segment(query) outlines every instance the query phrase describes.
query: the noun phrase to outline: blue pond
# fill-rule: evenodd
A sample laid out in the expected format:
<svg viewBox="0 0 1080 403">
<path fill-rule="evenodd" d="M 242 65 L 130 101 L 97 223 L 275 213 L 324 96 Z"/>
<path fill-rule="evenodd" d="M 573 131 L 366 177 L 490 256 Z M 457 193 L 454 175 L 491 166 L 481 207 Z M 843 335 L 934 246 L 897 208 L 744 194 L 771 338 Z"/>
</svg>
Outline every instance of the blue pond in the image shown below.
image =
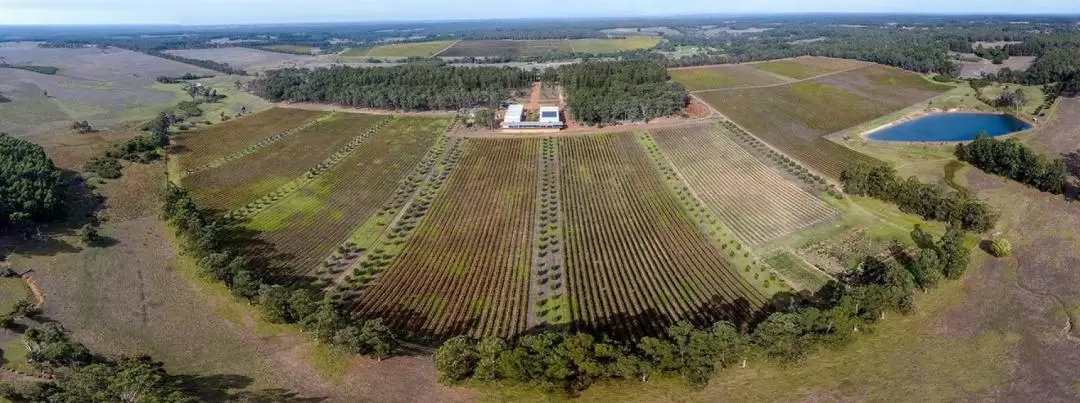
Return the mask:
<svg viewBox="0 0 1080 403">
<path fill-rule="evenodd" d="M 1010 115 L 998 114 L 968 113 L 944 113 L 924 116 L 901 124 L 885 128 L 870 134 L 868 138 L 872 140 L 895 141 L 934 141 L 947 142 L 972 140 L 981 133 L 985 133 L 993 137 L 1030 129 L 1031 125 Z"/>
</svg>

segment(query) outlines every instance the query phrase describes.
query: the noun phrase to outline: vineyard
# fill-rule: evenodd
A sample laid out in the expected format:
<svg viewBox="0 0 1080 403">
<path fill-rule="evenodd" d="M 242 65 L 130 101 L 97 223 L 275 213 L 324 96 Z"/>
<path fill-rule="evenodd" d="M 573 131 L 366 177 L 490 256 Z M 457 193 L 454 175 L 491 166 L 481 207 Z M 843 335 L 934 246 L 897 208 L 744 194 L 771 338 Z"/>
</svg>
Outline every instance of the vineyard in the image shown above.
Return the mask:
<svg viewBox="0 0 1080 403">
<path fill-rule="evenodd" d="M 652 136 L 688 185 L 738 238 L 742 242 L 752 245 L 760 244 L 789 235 L 794 232 L 833 217 L 837 213 L 823 202 L 791 183 L 749 153 L 722 132 L 728 130 L 712 124 L 703 124 L 655 130 Z"/>
<path fill-rule="evenodd" d="M 744 88 L 701 92 L 696 94 L 723 114 L 782 152 L 833 178 L 838 178 L 841 171 L 851 164 L 860 161 L 873 162 L 871 158 L 822 137 L 891 113 L 940 93 L 945 88 L 928 82 L 916 74 L 896 69 L 873 65 L 868 66 L 830 76 L 784 85 L 761 88 Z"/>
<path fill-rule="evenodd" d="M 779 60 L 751 64 L 755 68 L 764 71 L 789 77 L 795 79 L 804 79 L 867 65 L 867 63 L 853 60 L 819 57 L 801 57 L 793 59 Z"/>
<path fill-rule="evenodd" d="M 438 176 L 450 175 L 445 184 L 433 183 L 430 190 L 437 193 L 433 200 L 421 203 L 430 206 L 430 211 L 405 212 L 404 216 L 422 218 L 418 223 L 400 227 L 407 234 L 388 244 L 379 254 L 389 262 L 370 286 L 362 288 L 351 305 L 359 317 L 381 317 L 396 328 L 409 332 L 437 338 L 460 334 L 512 336 L 526 330 L 534 216 L 540 156 L 540 140 L 477 140 L 470 143 L 458 162 L 446 161 L 444 170 Z M 398 252 L 389 247 L 403 244 Z"/>
<path fill-rule="evenodd" d="M 301 126 L 325 115 L 325 113 L 295 109 L 274 109 L 210 126 L 201 130 L 181 133 L 172 137 L 172 146 L 170 152 L 179 157 L 181 169 L 186 170 L 205 165 L 278 134 Z"/>
<path fill-rule="evenodd" d="M 740 87 L 781 84 L 792 80 L 779 75 L 756 69 L 750 65 L 724 65 L 718 66 L 674 69 L 670 71 L 672 81 L 679 83 L 691 91 L 711 90 Z"/>
<path fill-rule="evenodd" d="M 513 57 L 541 55 L 547 53 L 569 53 L 573 51 L 570 41 L 564 40 L 471 40 L 458 42 L 438 55 L 444 57 L 464 57 L 468 56 L 479 57 L 509 56 Z"/>
<path fill-rule="evenodd" d="M 447 124 L 448 120 L 414 117 L 402 117 L 378 131 L 329 171 L 301 187 L 291 194 L 251 217 L 248 227 L 261 232 L 258 239 L 273 246 L 276 256 L 268 256 L 270 268 L 276 269 L 275 273 L 284 276 L 300 276 L 308 274 L 359 226 L 374 215 L 384 203 L 391 199 L 400 182 L 421 159 Z"/>
<path fill-rule="evenodd" d="M 273 191 L 302 175 L 308 170 L 349 143 L 353 138 L 386 118 L 382 116 L 355 114 L 338 114 L 317 124 L 258 150 L 252 154 L 229 162 L 214 169 L 207 170 L 185 177 L 183 183 L 190 189 L 196 201 L 200 206 L 222 211 L 235 209 Z"/>
<path fill-rule="evenodd" d="M 557 146 L 562 170 L 560 189 L 565 218 L 567 278 L 574 321 L 582 329 L 624 336 L 633 336 L 657 332 L 666 324 L 678 319 L 706 322 L 720 318 L 741 321 L 764 302 L 764 296 L 742 278 L 724 252 L 703 235 L 683 212 L 675 195 L 671 192 L 633 135 L 622 134 L 559 139 Z"/>
</svg>

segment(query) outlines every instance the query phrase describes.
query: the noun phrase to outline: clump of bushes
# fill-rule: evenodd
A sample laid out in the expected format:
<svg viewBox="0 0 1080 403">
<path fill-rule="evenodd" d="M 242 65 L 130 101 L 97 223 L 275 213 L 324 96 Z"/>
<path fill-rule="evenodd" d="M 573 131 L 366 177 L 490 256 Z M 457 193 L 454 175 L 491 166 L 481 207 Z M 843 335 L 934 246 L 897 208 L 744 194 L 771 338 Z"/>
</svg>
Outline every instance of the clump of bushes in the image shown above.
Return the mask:
<svg viewBox="0 0 1080 403">
<path fill-rule="evenodd" d="M 989 248 L 992 255 L 996 257 L 1007 257 L 1011 255 L 1011 245 L 1009 241 L 1005 239 L 995 239 L 990 242 Z"/>
</svg>

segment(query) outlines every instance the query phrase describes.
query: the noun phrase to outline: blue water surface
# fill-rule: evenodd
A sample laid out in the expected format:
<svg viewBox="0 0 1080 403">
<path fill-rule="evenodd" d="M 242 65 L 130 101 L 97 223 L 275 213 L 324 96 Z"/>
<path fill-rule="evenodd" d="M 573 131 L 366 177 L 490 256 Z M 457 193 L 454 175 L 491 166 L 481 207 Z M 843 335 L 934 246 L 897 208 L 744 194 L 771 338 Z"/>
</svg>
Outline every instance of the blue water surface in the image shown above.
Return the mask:
<svg viewBox="0 0 1080 403">
<path fill-rule="evenodd" d="M 985 133 L 993 137 L 1030 129 L 1029 124 L 1010 115 L 998 114 L 968 113 L 944 113 L 924 116 L 904 123 L 886 128 L 873 133 L 868 136 L 871 140 L 896 141 L 934 141 L 947 142 L 972 140 L 981 133 Z"/>
</svg>

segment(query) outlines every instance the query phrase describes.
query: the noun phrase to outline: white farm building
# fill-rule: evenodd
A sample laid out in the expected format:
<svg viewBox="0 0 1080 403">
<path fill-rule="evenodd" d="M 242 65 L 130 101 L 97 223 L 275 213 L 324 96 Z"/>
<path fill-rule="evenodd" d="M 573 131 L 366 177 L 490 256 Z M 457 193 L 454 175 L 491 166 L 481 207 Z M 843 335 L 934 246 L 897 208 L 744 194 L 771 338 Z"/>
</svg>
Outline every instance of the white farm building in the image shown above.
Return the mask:
<svg viewBox="0 0 1080 403">
<path fill-rule="evenodd" d="M 504 123 L 518 123 L 522 122 L 524 113 L 524 105 L 520 104 L 513 104 L 508 106 L 508 108 L 503 120 Z"/>
<path fill-rule="evenodd" d="M 560 115 L 559 117 L 560 111 L 559 107 L 553 106 L 549 106 L 545 107 L 541 107 L 539 111 L 539 122 L 546 123 L 552 123 L 561 122 Z"/>
</svg>

